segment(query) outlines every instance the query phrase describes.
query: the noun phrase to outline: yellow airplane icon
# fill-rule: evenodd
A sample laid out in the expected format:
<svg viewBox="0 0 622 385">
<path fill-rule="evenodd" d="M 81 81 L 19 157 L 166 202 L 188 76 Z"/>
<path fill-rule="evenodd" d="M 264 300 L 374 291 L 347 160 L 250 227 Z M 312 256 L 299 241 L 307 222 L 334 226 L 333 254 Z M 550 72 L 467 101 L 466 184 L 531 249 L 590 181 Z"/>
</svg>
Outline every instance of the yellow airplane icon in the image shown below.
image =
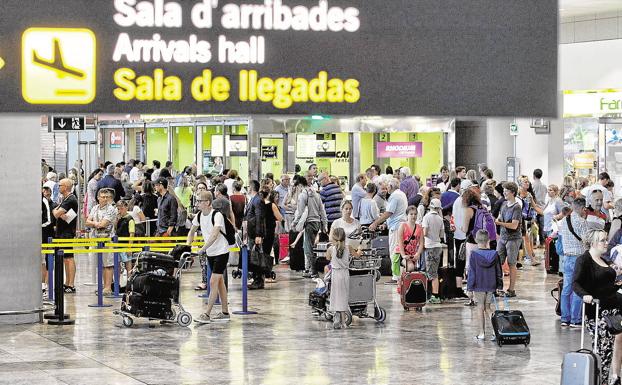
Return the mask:
<svg viewBox="0 0 622 385">
<path fill-rule="evenodd" d="M 82 80 L 85 76 L 85 72 L 65 65 L 63 59 L 62 54 L 60 48 L 60 43 L 58 39 L 54 38 L 53 40 L 54 50 L 51 62 L 40 58 L 35 50 L 32 51 L 33 55 L 32 62 L 52 70 L 56 72 L 59 77 L 63 77 L 67 75 L 75 77 Z"/>
<path fill-rule="evenodd" d="M 29 28 L 23 32 L 21 53 L 22 59 L 22 95 L 25 101 L 31 104 L 90 104 L 96 97 L 96 39 L 94 34 L 91 30 L 84 28 Z"/>
</svg>

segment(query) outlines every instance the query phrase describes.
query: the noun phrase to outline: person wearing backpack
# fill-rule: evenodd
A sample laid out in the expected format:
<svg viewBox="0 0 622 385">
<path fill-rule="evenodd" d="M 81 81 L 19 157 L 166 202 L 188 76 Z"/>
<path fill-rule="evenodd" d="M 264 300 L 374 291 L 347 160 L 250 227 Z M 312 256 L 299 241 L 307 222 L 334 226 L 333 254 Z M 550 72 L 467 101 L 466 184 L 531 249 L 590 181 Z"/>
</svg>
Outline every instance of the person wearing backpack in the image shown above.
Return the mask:
<svg viewBox="0 0 622 385">
<path fill-rule="evenodd" d="M 496 231 L 494 219 L 488 208 L 482 204 L 480 196 L 479 188 L 478 184 L 474 184 L 463 193 L 462 199 L 465 208 L 464 220 L 461 226 L 466 235 L 465 257 L 465 272 L 468 276 L 470 257 L 473 250 L 477 249 L 478 245 L 475 238 L 476 235 L 479 230 L 485 230 L 488 234 L 489 241 L 496 243 Z M 471 306 L 475 305 L 471 294 L 469 295 L 470 301 L 464 305 Z"/>
<path fill-rule="evenodd" d="M 212 273 L 209 284 L 210 286 L 210 292 L 207 309 L 196 321 L 200 323 L 209 323 L 213 321 L 230 321 L 230 316 L 228 310 L 227 290 L 224 281 L 223 275 L 226 270 L 229 254 L 229 242 L 225 234 L 226 229 L 225 224 L 226 218 L 219 212 L 214 210 L 212 206 L 213 197 L 211 193 L 207 191 L 201 191 L 198 195 L 197 203 L 201 213 L 194 218 L 191 233 L 193 233 L 200 226 L 204 239 L 204 246 L 200 249 L 199 254 L 206 254 L 208 263 Z M 222 311 L 213 317 L 210 316 L 213 307 L 217 298 L 220 298 Z"/>
</svg>

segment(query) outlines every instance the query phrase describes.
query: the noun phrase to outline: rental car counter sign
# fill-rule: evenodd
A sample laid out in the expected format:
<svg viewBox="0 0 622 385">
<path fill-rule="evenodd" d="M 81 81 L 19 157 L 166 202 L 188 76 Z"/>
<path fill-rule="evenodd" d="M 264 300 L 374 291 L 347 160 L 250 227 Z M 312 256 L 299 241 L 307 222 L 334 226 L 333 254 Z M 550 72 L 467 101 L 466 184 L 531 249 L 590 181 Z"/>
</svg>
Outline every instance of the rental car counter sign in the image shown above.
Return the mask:
<svg viewBox="0 0 622 385">
<path fill-rule="evenodd" d="M 557 116 L 557 1 L 553 0 L 364 0 L 192 0 L 176 1 L 154 0 L 58 0 L 46 2 L 31 0 L 3 0 L 0 21 L 0 112 L 101 112 L 270 114 L 395 115 L 433 115 Z"/>
</svg>

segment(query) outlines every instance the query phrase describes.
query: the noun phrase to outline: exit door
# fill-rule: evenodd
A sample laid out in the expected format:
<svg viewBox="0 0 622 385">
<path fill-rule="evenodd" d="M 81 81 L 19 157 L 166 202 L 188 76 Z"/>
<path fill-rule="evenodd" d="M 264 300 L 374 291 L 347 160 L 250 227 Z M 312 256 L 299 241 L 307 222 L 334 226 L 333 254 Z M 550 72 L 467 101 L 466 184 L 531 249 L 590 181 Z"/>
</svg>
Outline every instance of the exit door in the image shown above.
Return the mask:
<svg viewBox="0 0 622 385">
<path fill-rule="evenodd" d="M 260 174 L 262 179 L 265 178 L 267 173 L 273 173 L 275 182 L 279 180 L 285 168 L 284 153 L 284 139 L 282 135 L 278 134 L 274 135 L 264 135 L 260 136 Z"/>
</svg>

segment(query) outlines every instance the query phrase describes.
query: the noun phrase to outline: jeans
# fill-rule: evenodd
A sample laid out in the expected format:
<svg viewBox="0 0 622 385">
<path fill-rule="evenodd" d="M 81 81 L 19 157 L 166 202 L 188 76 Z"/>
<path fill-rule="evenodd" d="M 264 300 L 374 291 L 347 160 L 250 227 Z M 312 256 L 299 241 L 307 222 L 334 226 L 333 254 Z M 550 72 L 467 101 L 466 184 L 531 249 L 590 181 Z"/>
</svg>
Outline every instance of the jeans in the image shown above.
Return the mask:
<svg viewBox="0 0 622 385">
<path fill-rule="evenodd" d="M 305 258 L 305 269 L 312 272 L 314 274 L 316 274 L 315 267 L 315 257 L 313 251 L 315 239 L 317 235 L 320 230 L 320 222 L 307 222 L 305 225 L 303 246 Z"/>
<path fill-rule="evenodd" d="M 581 324 L 581 316 L 582 300 L 572 289 L 572 285 L 575 266 L 578 256 L 565 256 L 563 268 L 564 268 L 563 287 L 560 297 L 561 305 L 561 322 L 569 322 L 575 324 Z"/>
</svg>

